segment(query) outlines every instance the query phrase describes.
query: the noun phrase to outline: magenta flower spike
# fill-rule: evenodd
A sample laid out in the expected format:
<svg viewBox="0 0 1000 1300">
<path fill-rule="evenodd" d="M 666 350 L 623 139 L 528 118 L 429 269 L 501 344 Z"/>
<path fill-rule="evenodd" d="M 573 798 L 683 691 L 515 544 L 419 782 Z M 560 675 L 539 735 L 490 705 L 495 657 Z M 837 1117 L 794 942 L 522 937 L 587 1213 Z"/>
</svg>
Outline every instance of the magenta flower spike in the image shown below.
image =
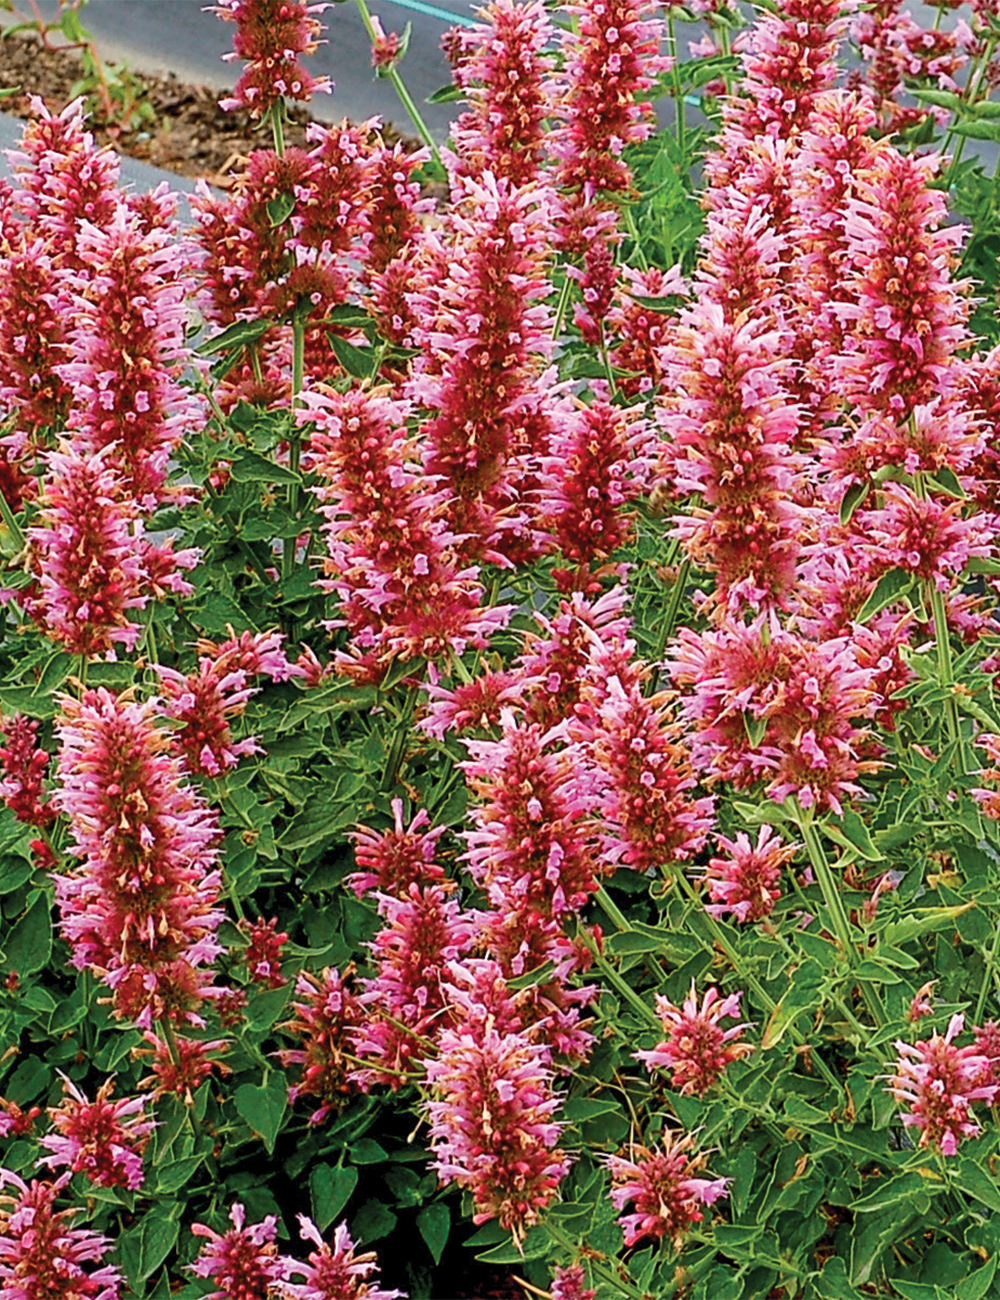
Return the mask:
<svg viewBox="0 0 1000 1300">
<path fill-rule="evenodd" d="M 462 764 L 471 790 L 483 800 L 472 813 L 476 829 L 463 833 L 469 846 L 465 859 L 475 882 L 485 889 L 492 905 L 516 911 L 531 910 L 554 920 L 579 911 L 597 887 L 597 864 L 590 840 L 587 819 L 594 803 L 580 772 L 585 756 L 580 746 L 560 744 L 566 738 L 561 726 L 544 733 L 537 725 L 518 722 L 510 710 L 501 711 L 502 736 L 498 741 L 465 739 L 471 758 Z"/>
<path fill-rule="evenodd" d="M 75 868 L 55 878 L 62 933 L 71 945 L 74 966 L 90 969 L 113 988 L 116 1014 L 134 1019 L 144 1028 L 164 1016 L 177 1023 L 202 1024 L 198 1009 L 205 997 L 213 996 L 211 966 L 221 949 L 215 933 L 224 916 L 219 908 L 220 875 L 216 868 L 219 831 L 216 818 L 187 780 L 182 764 L 171 752 L 168 731 L 156 725 L 156 702 L 137 703 L 126 694 L 116 698 L 103 688 L 86 692 L 81 701 L 63 697 L 56 727 L 60 742 L 56 806 L 70 818 L 71 851 L 80 861 Z"/>
<path fill-rule="evenodd" d="M 450 139 L 458 159 L 452 165 L 458 175 L 480 176 L 487 171 L 516 185 L 539 179 L 546 145 L 545 119 L 551 117 L 554 67 L 552 56 L 547 52 L 554 30 L 542 0 L 494 0 L 478 11 L 484 25 L 476 28 L 453 28 L 444 39 L 445 51 L 452 63 L 456 84 L 462 89 L 469 106 L 452 126 Z"/>
<path fill-rule="evenodd" d="M 587 1287 L 583 1264 L 574 1264 L 564 1268 L 556 1268 L 551 1289 L 552 1300 L 594 1300 L 597 1294 L 595 1289 Z"/>
<path fill-rule="evenodd" d="M 755 846 L 741 831 L 732 840 L 720 835 L 716 836 L 716 843 L 726 851 L 726 857 L 712 857 L 701 875 L 713 902 L 706 905 L 706 912 L 720 918 L 729 916 L 741 924 L 761 920 L 770 914 L 781 895 L 782 867 L 793 859 L 800 847 L 796 844 L 785 845 L 769 825 L 760 826 Z"/>
<path fill-rule="evenodd" d="M 290 1276 L 301 1276 L 301 1282 L 284 1282 L 278 1292 L 282 1300 L 406 1300 L 404 1293 L 396 1290 L 389 1291 L 380 1287 L 372 1276 L 377 1270 L 375 1252 L 358 1252 L 344 1222 L 335 1227 L 332 1244 L 324 1242 L 316 1225 L 305 1215 L 299 1215 L 300 1232 L 303 1239 L 314 1244 L 318 1248 L 310 1251 L 304 1264 L 297 1261 L 290 1262 Z"/>
<path fill-rule="evenodd" d="M 704 1218 L 703 1207 L 712 1205 L 725 1194 L 729 1179 L 693 1176 L 706 1171 L 707 1156 L 703 1154 L 691 1155 L 694 1139 L 691 1134 L 677 1138 L 667 1130 L 658 1149 L 633 1148 L 630 1160 L 617 1156 L 607 1156 L 607 1166 L 612 1176 L 611 1200 L 620 1211 L 631 1202 L 635 1212 L 620 1217 L 619 1222 L 624 1230 L 626 1246 L 632 1246 L 647 1236 L 655 1241 L 666 1237 L 676 1249 L 680 1249 L 690 1229 Z"/>
<path fill-rule="evenodd" d="M 43 828 L 51 824 L 57 814 L 45 792 L 44 783 L 51 755 L 38 745 L 37 734 L 39 725 L 37 721 L 15 714 L 11 719 L 0 718 L 0 729 L 7 743 L 0 750 L 3 778 L 0 782 L 0 796 L 14 814 L 18 821 Z"/>
<path fill-rule="evenodd" d="M 145 1098 L 124 1097 L 113 1102 L 114 1079 L 106 1080 L 92 1102 L 66 1076 L 62 1076 L 64 1100 L 49 1112 L 55 1132 L 40 1138 L 40 1145 L 51 1153 L 41 1158 L 40 1164 L 52 1168 L 66 1166 L 74 1173 L 83 1173 L 94 1185 L 138 1189 L 144 1181 L 143 1154 L 156 1123 L 145 1116 Z"/>
<path fill-rule="evenodd" d="M 965 1016 L 959 1014 L 952 1016 L 945 1035 L 934 1033 L 930 1039 L 911 1044 L 899 1041 L 895 1044 L 900 1054 L 888 1090 L 904 1108 L 901 1118 L 904 1125 L 919 1132 L 918 1146 L 938 1149 L 945 1156 L 955 1155 L 961 1141 L 978 1135 L 982 1129 L 971 1116 L 971 1105 L 978 1100 L 991 1105 L 1000 1087 L 990 1080 L 989 1068 L 992 1063 L 982 1052 L 983 1040 L 961 1048 L 953 1041 L 964 1030 Z"/>
<path fill-rule="evenodd" d="M 351 1076 L 366 1089 L 379 1083 L 398 1089 L 404 1081 L 404 1074 L 427 1055 L 426 1039 L 435 1034 L 448 1007 L 441 979 L 449 963 L 470 954 L 476 938 L 476 920 L 442 884 L 420 885 L 413 883 L 400 898 L 377 893 L 379 912 L 385 922 L 370 945 L 376 975 L 361 982 L 359 1001 L 366 1017 L 354 1036 L 354 1053 L 366 1063 Z"/>
<path fill-rule="evenodd" d="M 399 896 L 408 892 L 410 885 L 439 885 L 444 881 L 445 870 L 435 862 L 438 841 L 446 828 L 442 826 L 424 830 L 431 825 L 427 810 L 419 809 L 408 826 L 404 828 L 402 799 L 392 799 L 394 830 L 379 833 L 361 825 L 351 834 L 358 870 L 345 878 L 345 883 L 353 889 L 359 898 L 369 891 L 376 889 Z"/>
<path fill-rule="evenodd" d="M 175 198 L 164 190 L 154 192 L 145 211 L 135 212 L 127 202 L 120 202 L 102 227 L 84 224 L 77 240 L 80 268 L 66 277 L 65 286 L 74 324 L 67 333 L 69 359 L 55 369 L 74 394 L 67 427 L 77 450 L 96 453 L 109 448 L 109 463 L 116 467 L 144 510 L 152 509 L 168 495 L 165 486 L 169 460 L 190 428 L 203 418 L 204 406 L 181 382 L 184 371 L 197 362 L 185 338 L 189 315 L 187 301 L 196 289 L 190 266 L 195 259 L 193 247 L 180 237 L 175 224 Z"/>
<path fill-rule="evenodd" d="M 50 636 L 61 643 L 70 654 L 115 659 L 117 647 L 132 651 L 142 630 L 129 616 L 131 611 L 144 608 L 151 594 L 143 551 L 144 538 L 138 508 L 113 463 L 113 446 L 96 453 L 81 452 L 65 442 L 60 449 L 45 456 L 47 474 L 42 481 L 39 520 L 27 530 L 32 567 L 38 575 L 39 595 L 29 599 L 31 610 Z"/>
<path fill-rule="evenodd" d="M 651 1051 L 642 1051 L 634 1054 L 649 1070 L 666 1069 L 671 1071 L 672 1084 L 681 1093 L 702 1096 L 714 1085 L 730 1063 L 750 1054 L 754 1049 L 753 1044 L 736 1042 L 750 1025 L 742 1022 L 723 1029 L 721 1021 L 739 1019 L 742 992 L 738 992 L 722 998 L 714 985 L 707 990 L 699 1007 L 695 986 L 692 981 L 691 991 L 682 1008 L 677 1008 L 664 996 L 657 996 L 656 1008 L 668 1038 Z"/>
<path fill-rule="evenodd" d="M 441 1180 L 471 1191 L 475 1202 L 474 1223 L 482 1223 L 494 1217 L 519 1240 L 553 1198 L 572 1161 L 557 1145 L 562 1126 L 552 1118 L 561 1101 L 552 1092 L 548 1048 L 520 1034 L 501 1034 L 486 1023 L 458 1031 L 443 1030 L 439 1039 L 439 1058 L 427 1062 L 427 1076 L 432 1098 L 427 1104 L 435 1166 Z"/>
<path fill-rule="evenodd" d="M 231 1228 L 221 1235 L 201 1223 L 193 1224 L 191 1230 L 194 1235 L 205 1239 L 197 1259 L 189 1267 L 196 1276 L 210 1279 L 217 1288 L 205 1300 L 273 1300 L 279 1284 L 289 1278 L 293 1261 L 279 1254 L 275 1239 L 277 1231 L 276 1216 L 267 1216 L 262 1222 L 247 1225 L 244 1205 L 236 1202 L 230 1210 Z"/>
<path fill-rule="evenodd" d="M 280 1050 L 278 1057 L 284 1067 L 295 1065 L 303 1067 L 300 1080 L 289 1088 L 289 1100 L 292 1105 L 301 1096 L 317 1098 L 322 1103 L 309 1117 L 310 1124 L 318 1124 L 354 1090 L 347 1077 L 352 1067 L 345 1056 L 353 1029 L 363 1020 L 364 1012 L 357 997 L 341 973 L 331 967 L 316 975 L 301 971 L 297 978 L 292 1009 L 295 1017 L 282 1027 L 301 1041 L 301 1047 Z"/>
<path fill-rule="evenodd" d="M 229 61 L 240 59 L 247 63 L 231 95 L 220 101 L 220 106 L 227 111 L 245 107 L 254 118 L 259 118 L 284 99 L 307 103 L 316 92 L 331 92 L 334 86 L 328 77 L 313 78 L 298 62 L 299 56 L 316 53 L 323 27 L 316 17 L 330 7 L 327 3 L 300 3 L 296 0 L 221 0 L 213 10 L 221 19 L 237 23 L 233 51 L 224 57 Z"/>
<path fill-rule="evenodd" d="M 0 1195 L 0 1291 L 6 1300 L 37 1300 L 41 1297 L 79 1297 L 83 1300 L 120 1300 L 122 1277 L 116 1266 L 102 1262 L 114 1243 L 92 1229 L 69 1226 L 80 1210 L 75 1207 L 57 1211 L 54 1204 L 71 1179 L 69 1171 L 54 1181 L 32 1181 L 28 1184 L 10 1170 L 0 1168 L 0 1187 L 11 1187 L 15 1194 Z"/>
</svg>

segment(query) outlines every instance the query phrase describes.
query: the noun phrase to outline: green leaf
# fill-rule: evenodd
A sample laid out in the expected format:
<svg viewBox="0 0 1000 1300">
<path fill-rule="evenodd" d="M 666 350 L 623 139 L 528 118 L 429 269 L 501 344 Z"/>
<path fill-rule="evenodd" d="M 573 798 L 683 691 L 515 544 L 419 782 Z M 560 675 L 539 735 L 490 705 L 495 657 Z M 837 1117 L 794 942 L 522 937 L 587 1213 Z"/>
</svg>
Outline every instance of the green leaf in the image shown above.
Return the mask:
<svg viewBox="0 0 1000 1300">
<path fill-rule="evenodd" d="M 382 1162 L 387 1159 L 387 1152 L 378 1142 L 370 1138 L 363 1138 L 353 1144 L 351 1151 L 352 1161 L 356 1164 L 373 1164 Z"/>
<path fill-rule="evenodd" d="M 987 1264 L 969 1275 L 956 1285 L 955 1292 L 955 1300 L 984 1300 L 993 1293 L 993 1281 L 996 1274 L 998 1257 L 995 1253 Z"/>
<path fill-rule="evenodd" d="M 563 1112 L 566 1119 L 574 1123 L 584 1122 L 606 1113 L 617 1111 L 619 1103 L 614 1099 L 608 1099 L 577 1097 L 567 1102 Z"/>
<path fill-rule="evenodd" d="M 314 1167 L 310 1173 L 309 1180 L 313 1217 L 320 1232 L 324 1232 L 342 1213 L 358 1183 L 359 1177 L 357 1169 L 331 1166 L 323 1164 Z"/>
<path fill-rule="evenodd" d="M 1000 122 L 985 120 L 966 120 L 953 124 L 954 133 L 965 137 L 996 142 L 1000 142 Z"/>
<path fill-rule="evenodd" d="M 339 363 L 348 374 L 354 378 L 365 379 L 373 374 L 378 354 L 373 348 L 360 348 L 332 332 L 328 336 L 331 347 Z"/>
<path fill-rule="evenodd" d="M 840 522 L 844 525 L 848 524 L 858 507 L 865 501 L 871 486 L 868 482 L 852 484 L 847 490 L 842 500 L 840 508 Z"/>
<path fill-rule="evenodd" d="M 958 499 L 965 499 L 967 495 L 956 474 L 949 467 L 942 465 L 929 480 L 930 485 L 936 487 L 948 495 Z"/>
<path fill-rule="evenodd" d="M 884 860 L 884 856 L 874 844 L 864 821 L 854 810 L 847 808 L 838 822 L 830 818 L 821 824 L 825 834 L 844 847 L 853 848 L 866 860 L 872 862 L 880 862 Z"/>
<path fill-rule="evenodd" d="M 228 327 L 219 334 L 197 346 L 194 351 L 201 356 L 211 356 L 231 349 L 244 347 L 254 342 L 264 334 L 272 323 L 266 320 L 254 320 L 252 321 L 238 321 Z"/>
<path fill-rule="evenodd" d="M 934 89 L 915 88 L 909 92 L 919 101 L 954 111 L 964 107 L 962 96 L 954 92 L 943 91 Z"/>
<path fill-rule="evenodd" d="M 297 484 L 303 483 L 301 475 L 286 467 L 276 464 L 267 458 L 249 449 L 243 449 L 232 463 L 231 473 L 233 479 L 239 482 L 255 482 Z"/>
<path fill-rule="evenodd" d="M 146 1213 L 140 1221 L 119 1238 L 119 1249 L 126 1274 L 133 1286 L 148 1279 L 165 1260 L 175 1245 L 179 1233 L 180 1225 L 173 1216 L 178 1215 L 181 1207 L 175 1203 L 155 1206 Z"/>
<path fill-rule="evenodd" d="M 450 1233 L 451 1217 L 449 1207 L 443 1203 L 437 1202 L 426 1206 L 418 1213 L 416 1221 L 418 1229 L 436 1265 L 440 1264 L 441 1258 Z"/>
<path fill-rule="evenodd" d="M 515 978 L 506 981 L 506 988 L 517 991 L 532 988 L 549 981 L 555 969 L 555 964 L 549 960 L 542 965 Z"/>
<path fill-rule="evenodd" d="M 296 198 L 292 193 L 284 192 L 267 202 L 266 209 L 271 226 L 275 228 L 285 223 L 295 209 L 296 205 Z"/>
<path fill-rule="evenodd" d="M 792 982 L 770 1015 L 761 1040 L 763 1050 L 776 1046 L 800 1014 L 817 1010 L 821 1005 L 823 1000 L 819 987 L 825 975 L 823 968 L 811 958 L 792 973 Z"/>
<path fill-rule="evenodd" d="M 998 1189 L 996 1179 L 970 1157 L 963 1157 L 954 1176 L 954 1182 L 964 1191 L 981 1204 L 996 1212 L 1000 1212 L 1000 1189 Z"/>
<path fill-rule="evenodd" d="M 287 1084 L 284 1073 L 268 1071 L 261 1086 L 246 1084 L 241 1085 L 236 1091 L 234 1099 L 237 1110 L 253 1132 L 263 1140 L 268 1154 L 273 1154 L 275 1143 L 287 1105 Z"/>
<path fill-rule="evenodd" d="M 914 584 L 913 574 L 899 568 L 891 570 L 883 575 L 857 615 L 857 622 L 864 622 L 888 606 L 901 600 Z"/>
<path fill-rule="evenodd" d="M 256 993 L 252 995 L 247 1008 L 247 1018 L 250 1029 L 257 1032 L 269 1029 L 283 1012 L 293 992 L 293 985 L 289 982 L 285 986 Z"/>
<path fill-rule="evenodd" d="M 375 323 L 370 314 L 362 307 L 351 304 L 340 304 L 332 309 L 325 318 L 327 322 L 336 324 L 342 328 L 361 329 L 371 329 Z"/>
<path fill-rule="evenodd" d="M 965 904 L 945 907 L 916 909 L 899 921 L 888 923 L 881 932 L 881 938 L 888 944 L 897 945 L 936 931 L 953 928 L 956 917 L 976 906 L 973 901 Z"/>
<path fill-rule="evenodd" d="M 371 1199 L 364 1203 L 352 1220 L 350 1226 L 351 1236 L 362 1244 L 366 1245 L 392 1232 L 397 1222 L 397 1216 L 382 1201 Z"/>
<path fill-rule="evenodd" d="M 606 950 L 611 956 L 623 956 L 633 954 L 642 954 L 656 952 L 663 946 L 663 940 L 652 936 L 641 934 L 635 931 L 626 931 L 616 933 L 609 937 L 605 944 Z"/>
<path fill-rule="evenodd" d="M 4 968 L 24 976 L 40 970 L 46 966 L 50 958 L 52 943 L 52 928 L 49 895 L 44 891 L 38 891 L 24 914 L 13 926 L 6 940 Z"/>
<path fill-rule="evenodd" d="M 59 689 L 69 675 L 75 663 L 74 657 L 58 650 L 45 662 L 38 680 L 33 689 L 34 695 L 47 696 Z"/>
<path fill-rule="evenodd" d="M 465 99 L 465 92 L 456 85 L 449 83 L 427 96 L 425 102 L 429 104 L 440 104 L 461 101 Z"/>
<path fill-rule="evenodd" d="M 173 1193 L 181 1190 L 190 1183 L 194 1174 L 206 1158 L 206 1153 L 202 1153 L 186 1156 L 158 1167 L 156 1188 L 157 1194 Z"/>
<path fill-rule="evenodd" d="M 875 1190 L 851 1204 L 850 1209 L 857 1214 L 866 1214 L 878 1212 L 899 1204 L 911 1205 L 917 1197 L 937 1195 L 946 1191 L 946 1186 L 940 1178 L 931 1180 L 916 1173 L 911 1173 L 892 1178 L 875 1180 L 878 1184 Z"/>
<path fill-rule="evenodd" d="M 521 1250 L 511 1239 L 476 1256 L 481 1262 L 500 1264 L 519 1264 L 527 1260 L 541 1258 L 549 1254 L 555 1246 L 548 1232 L 541 1228 L 532 1228 L 523 1241 Z"/>
</svg>

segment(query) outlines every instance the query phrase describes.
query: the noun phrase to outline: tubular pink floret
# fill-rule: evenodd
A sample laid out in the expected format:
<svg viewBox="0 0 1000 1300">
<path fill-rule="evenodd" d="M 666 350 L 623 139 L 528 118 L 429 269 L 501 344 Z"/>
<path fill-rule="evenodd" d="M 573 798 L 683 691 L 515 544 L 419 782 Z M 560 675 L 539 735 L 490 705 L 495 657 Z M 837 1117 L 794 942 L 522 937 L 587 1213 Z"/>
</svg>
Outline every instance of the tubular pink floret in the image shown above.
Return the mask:
<svg viewBox="0 0 1000 1300">
<path fill-rule="evenodd" d="M 299 1214 L 301 1238 L 314 1244 L 318 1248 L 309 1252 L 306 1263 L 289 1261 L 290 1276 L 302 1276 L 303 1282 L 285 1282 L 281 1289 L 282 1300 L 406 1300 L 405 1294 L 396 1290 L 388 1291 L 381 1288 L 371 1278 L 378 1271 L 375 1252 L 358 1253 L 345 1224 L 341 1222 L 335 1229 L 332 1244 L 324 1242 L 318 1228 L 307 1216 Z"/>
<path fill-rule="evenodd" d="M 205 1300 L 267 1300 L 274 1295 L 277 1287 L 291 1275 L 293 1260 L 279 1254 L 275 1239 L 277 1231 L 277 1217 L 268 1215 L 261 1223 L 246 1225 L 244 1205 L 236 1202 L 230 1209 L 231 1228 L 221 1235 L 201 1223 L 194 1223 L 190 1229 L 194 1235 L 205 1239 L 197 1259 L 188 1267 L 196 1276 L 209 1279 L 220 1288 L 208 1294 Z"/>
</svg>

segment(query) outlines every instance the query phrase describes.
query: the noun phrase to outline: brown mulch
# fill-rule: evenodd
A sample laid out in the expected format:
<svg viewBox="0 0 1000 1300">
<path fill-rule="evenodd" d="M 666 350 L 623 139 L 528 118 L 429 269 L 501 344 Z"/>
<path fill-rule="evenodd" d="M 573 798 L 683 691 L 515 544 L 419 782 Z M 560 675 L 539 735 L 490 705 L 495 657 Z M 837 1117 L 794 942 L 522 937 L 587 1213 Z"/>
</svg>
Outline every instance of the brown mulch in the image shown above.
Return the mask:
<svg viewBox="0 0 1000 1300">
<path fill-rule="evenodd" d="M 227 112 L 217 107 L 221 90 L 184 83 L 171 74 L 162 77 L 144 75 L 134 77 L 142 91 L 131 110 L 131 121 L 122 122 L 104 117 L 98 93 L 88 94 L 89 125 L 98 143 L 112 145 L 118 152 L 191 179 L 202 178 L 223 189 L 230 183 L 227 174 L 236 161 L 253 149 L 271 147 L 271 130 L 253 122 L 246 111 Z M 59 112 L 71 98 L 82 71 L 79 52 L 72 49 L 44 49 L 35 35 L 19 33 L 0 37 L 0 89 L 16 86 L 18 94 L 0 99 L 0 110 L 22 118 L 30 116 L 29 96 L 40 95 L 50 111 Z M 312 120 L 303 109 L 295 107 L 285 130 L 286 145 L 302 146 L 306 125 Z M 382 133 L 388 144 L 398 138 L 389 126 Z"/>
</svg>

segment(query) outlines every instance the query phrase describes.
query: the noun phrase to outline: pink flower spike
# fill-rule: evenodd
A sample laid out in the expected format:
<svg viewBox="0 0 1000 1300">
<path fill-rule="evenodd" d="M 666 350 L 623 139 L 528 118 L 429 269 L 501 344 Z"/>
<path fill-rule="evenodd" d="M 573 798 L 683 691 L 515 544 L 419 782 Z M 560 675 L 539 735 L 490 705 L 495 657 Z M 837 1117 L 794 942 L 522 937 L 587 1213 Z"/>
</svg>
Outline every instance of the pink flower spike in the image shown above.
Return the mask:
<svg viewBox="0 0 1000 1300">
<path fill-rule="evenodd" d="M 358 871 L 346 876 L 345 881 L 360 898 L 367 892 L 376 889 L 395 894 L 405 893 L 411 884 L 440 884 L 444 879 L 444 869 L 435 862 L 437 842 L 446 828 L 442 826 L 430 829 L 430 819 L 425 809 L 419 809 L 407 829 L 403 827 L 403 801 L 397 798 L 392 801 L 394 831 L 377 832 L 360 825 L 352 834 Z"/>
<path fill-rule="evenodd" d="M 495 1218 L 519 1240 L 553 1198 L 572 1161 L 557 1145 L 562 1126 L 552 1118 L 561 1101 L 552 1093 L 548 1048 L 519 1033 L 502 1035 L 487 1022 L 471 1025 L 462 1032 L 444 1029 L 439 1038 L 439 1058 L 426 1063 L 432 1100 L 427 1103 L 434 1165 L 443 1183 L 453 1183 L 472 1192 L 475 1204 L 473 1221 L 479 1224 Z"/>
<path fill-rule="evenodd" d="M 315 92 L 332 92 L 333 84 L 328 77 L 313 78 L 297 61 L 299 55 L 316 53 L 323 27 L 316 17 L 330 6 L 326 3 L 300 3 L 296 0 L 222 0 L 213 10 L 221 19 L 237 23 L 233 52 L 227 58 L 239 58 L 248 62 L 231 95 L 219 102 L 225 111 L 246 107 L 253 118 L 260 118 L 284 98 L 306 103 Z"/>
<path fill-rule="evenodd" d="M 800 845 L 785 845 L 770 826 L 762 825 L 759 831 L 756 846 L 752 846 L 748 837 L 740 831 L 734 841 L 719 835 L 716 842 L 728 853 L 726 858 L 713 857 L 705 868 L 702 877 L 714 902 L 706 907 L 706 912 L 717 917 L 731 916 L 740 923 L 760 920 L 769 915 L 781 894 L 781 868 L 795 857 Z"/>
<path fill-rule="evenodd" d="M 946 1156 L 954 1155 L 962 1139 L 977 1136 L 982 1129 L 970 1116 L 971 1104 L 980 1100 L 992 1104 L 1000 1087 L 997 1083 L 981 1081 L 991 1063 L 978 1043 L 959 1048 L 953 1041 L 964 1028 L 964 1015 L 957 1014 L 952 1017 L 945 1035 L 934 1033 L 930 1039 L 911 1044 L 899 1041 L 895 1044 L 900 1054 L 888 1090 L 905 1108 L 901 1117 L 904 1125 L 920 1130 L 919 1147 L 934 1147 Z"/>
<path fill-rule="evenodd" d="M 595 1300 L 597 1290 L 586 1287 L 584 1269 L 582 1264 L 575 1264 L 567 1267 L 556 1269 L 551 1290 L 552 1300 Z"/>
<path fill-rule="evenodd" d="M 51 1154 L 43 1157 L 39 1163 L 54 1168 L 67 1165 L 74 1173 L 83 1173 L 94 1184 L 107 1187 L 124 1187 L 134 1190 L 141 1187 L 144 1178 L 142 1155 L 156 1122 L 145 1118 L 145 1098 L 123 1098 L 113 1103 L 110 1099 L 115 1080 L 109 1079 L 100 1088 L 94 1101 L 90 1100 L 63 1074 L 64 1101 L 49 1112 L 56 1133 L 41 1137 L 40 1142 Z"/>
<path fill-rule="evenodd" d="M 657 1011 L 670 1037 L 651 1051 L 644 1051 L 633 1054 L 651 1070 L 659 1068 L 672 1070 L 672 1085 L 682 1093 L 702 1096 L 712 1087 L 730 1063 L 753 1052 L 753 1044 L 735 1042 L 750 1024 L 741 1023 L 724 1030 L 720 1021 L 739 1017 L 740 991 L 722 999 L 714 986 L 708 989 L 699 1008 L 693 980 L 690 993 L 680 1010 L 664 996 L 656 997 Z"/>
<path fill-rule="evenodd" d="M 406 1300 L 405 1294 L 396 1290 L 386 1291 L 367 1279 L 377 1270 L 375 1252 L 356 1253 L 355 1246 L 344 1223 L 336 1226 L 332 1245 L 324 1242 L 315 1224 L 307 1216 L 299 1214 L 300 1236 L 316 1245 L 317 1249 L 309 1252 L 306 1263 L 290 1262 L 290 1275 L 300 1275 L 304 1281 L 284 1284 L 281 1292 L 282 1300 Z"/>
<path fill-rule="evenodd" d="M 197 1259 L 189 1267 L 196 1276 L 209 1279 L 219 1287 L 204 1300 L 271 1300 L 277 1286 L 289 1277 L 293 1261 L 279 1254 L 275 1242 L 277 1222 L 276 1216 L 267 1216 L 263 1222 L 245 1226 L 245 1210 L 243 1204 L 235 1203 L 229 1212 L 233 1227 L 221 1235 L 201 1223 L 193 1224 L 191 1230 L 194 1235 L 206 1239 Z"/>
<path fill-rule="evenodd" d="M 0 1168 L 0 1187 L 11 1187 L 15 1194 L 0 1195 L 0 1288 L 5 1300 L 38 1300 L 42 1297 L 78 1297 L 88 1300 L 120 1300 L 122 1278 L 116 1267 L 102 1263 L 113 1245 L 107 1238 L 88 1228 L 73 1228 L 68 1225 L 80 1211 L 76 1207 L 56 1212 L 54 1203 L 70 1181 L 69 1171 L 54 1181 L 33 1181 L 29 1184 L 9 1170 Z"/>
<path fill-rule="evenodd" d="M 625 1233 L 625 1245 L 631 1247 L 646 1236 L 655 1241 L 667 1236 L 674 1248 L 680 1250 L 691 1227 L 703 1220 L 702 1206 L 710 1206 L 727 1194 L 728 1179 L 692 1177 L 705 1170 L 707 1157 L 704 1153 L 688 1157 L 695 1139 L 691 1134 L 677 1138 L 667 1130 L 660 1149 L 633 1148 L 630 1159 L 614 1156 L 607 1157 L 607 1165 L 612 1177 L 611 1200 L 620 1211 L 631 1201 L 635 1211 L 618 1219 Z"/>
</svg>

